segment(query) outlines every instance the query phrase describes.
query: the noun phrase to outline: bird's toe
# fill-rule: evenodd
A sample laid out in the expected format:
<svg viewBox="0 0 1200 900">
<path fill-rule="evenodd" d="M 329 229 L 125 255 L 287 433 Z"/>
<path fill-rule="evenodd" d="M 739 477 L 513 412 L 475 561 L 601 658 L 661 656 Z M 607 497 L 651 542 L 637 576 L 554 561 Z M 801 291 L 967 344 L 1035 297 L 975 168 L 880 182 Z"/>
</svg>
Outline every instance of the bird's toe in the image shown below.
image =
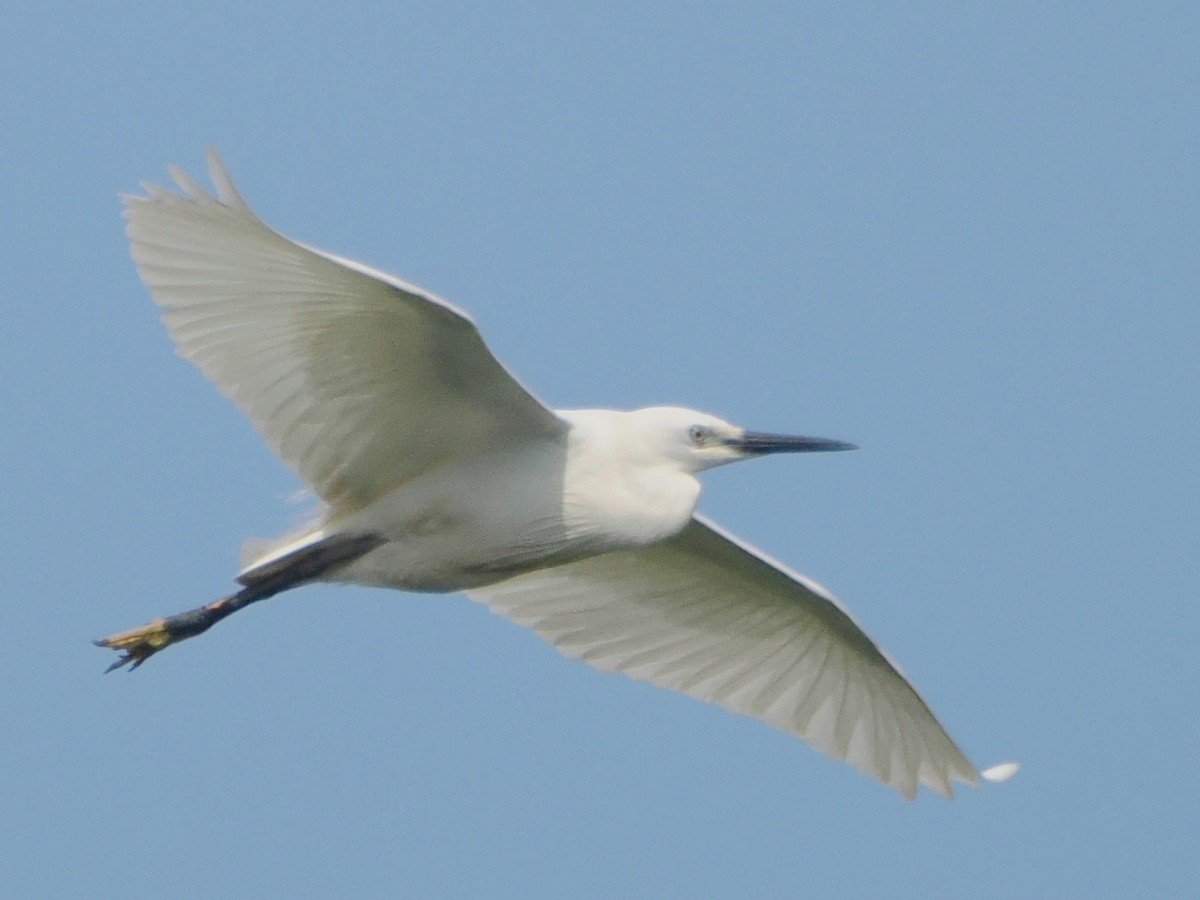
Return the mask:
<svg viewBox="0 0 1200 900">
<path fill-rule="evenodd" d="M 128 665 L 131 672 L 151 656 L 171 643 L 173 638 L 167 627 L 166 620 L 160 618 L 136 628 L 114 634 L 94 642 L 97 646 L 113 649 L 121 654 L 106 670 L 107 673 Z"/>
</svg>

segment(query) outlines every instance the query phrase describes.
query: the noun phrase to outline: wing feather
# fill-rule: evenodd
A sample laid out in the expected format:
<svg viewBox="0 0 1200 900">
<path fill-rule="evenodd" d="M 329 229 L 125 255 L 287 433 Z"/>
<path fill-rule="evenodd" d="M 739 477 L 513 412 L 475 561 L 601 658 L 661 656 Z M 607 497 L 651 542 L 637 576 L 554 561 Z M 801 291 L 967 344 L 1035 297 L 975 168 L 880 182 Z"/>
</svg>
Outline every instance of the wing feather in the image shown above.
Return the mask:
<svg viewBox="0 0 1200 900">
<path fill-rule="evenodd" d="M 615 552 L 528 574 L 469 592 L 497 612 L 534 629 L 568 656 L 581 659 L 602 670 L 618 671 L 757 718 L 802 737 L 834 759 L 844 760 L 911 797 L 919 783 L 950 797 L 952 780 L 975 784 L 979 775 L 905 677 L 828 592 L 697 516 L 678 536 L 647 548 Z"/>
<path fill-rule="evenodd" d="M 145 195 L 126 197 L 127 232 L 138 271 L 160 307 L 179 353 L 197 365 L 252 421 L 272 449 L 338 513 L 358 510 L 436 461 L 510 441 L 561 438 L 565 426 L 492 357 L 470 317 L 434 295 L 368 266 L 300 244 L 268 228 L 244 202 L 215 152 L 209 151 L 208 161 L 215 197 L 177 167 L 169 170 L 183 194 L 145 184 Z"/>
</svg>

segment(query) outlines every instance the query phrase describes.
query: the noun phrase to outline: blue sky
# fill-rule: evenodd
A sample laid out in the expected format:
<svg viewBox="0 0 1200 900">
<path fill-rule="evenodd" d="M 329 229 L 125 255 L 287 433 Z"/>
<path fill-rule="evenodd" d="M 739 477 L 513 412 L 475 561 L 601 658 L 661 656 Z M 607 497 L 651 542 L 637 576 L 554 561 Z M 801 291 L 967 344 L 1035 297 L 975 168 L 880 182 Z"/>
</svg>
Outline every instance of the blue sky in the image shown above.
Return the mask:
<svg viewBox="0 0 1200 900">
<path fill-rule="evenodd" d="M 0 44 L 4 328 L 5 592 L 0 685 L 0 885 L 9 896 L 324 897 L 1179 897 L 1200 892 L 1198 505 L 1200 289 L 1200 13 L 1185 4 L 364 4 L 356 9 L 209 3 L 27 6 L 8 10 Z M 856 441 L 859 453 L 772 460 L 710 473 L 701 507 L 720 522 L 834 589 L 914 681 L 979 766 L 1015 758 L 1025 766 L 1009 784 L 912 802 L 759 723 L 577 664 L 466 599 L 317 586 L 272 599 L 127 675 L 100 676 L 109 659 L 89 639 L 212 599 L 229 589 L 241 540 L 294 525 L 296 483 L 238 412 L 174 353 L 128 258 L 116 197 L 178 162 L 199 175 L 205 144 L 216 144 L 252 205 L 281 231 L 420 282 L 472 312 L 498 356 L 554 406 L 690 404 L 759 429 L 803 431 Z"/>
</svg>

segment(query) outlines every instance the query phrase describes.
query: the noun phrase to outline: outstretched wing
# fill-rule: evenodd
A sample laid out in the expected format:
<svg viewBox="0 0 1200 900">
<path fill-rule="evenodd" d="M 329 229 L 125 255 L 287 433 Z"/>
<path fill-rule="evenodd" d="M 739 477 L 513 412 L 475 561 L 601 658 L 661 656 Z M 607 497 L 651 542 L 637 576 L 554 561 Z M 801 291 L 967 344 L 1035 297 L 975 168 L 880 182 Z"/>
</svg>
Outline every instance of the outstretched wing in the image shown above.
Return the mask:
<svg viewBox="0 0 1200 900">
<path fill-rule="evenodd" d="M 147 184 L 145 196 L 126 196 L 127 231 L 138 271 L 159 306 L 179 353 L 197 365 L 251 420 L 273 450 L 337 513 L 356 511 L 436 462 L 506 442 L 560 437 L 566 425 L 516 381 L 491 354 L 470 317 L 432 294 L 367 266 L 298 243 L 270 229 L 244 202 L 212 149 L 207 159 L 215 197 L 175 167 L 170 171 L 183 195 Z"/>
<path fill-rule="evenodd" d="M 532 628 L 566 654 L 603 670 L 616 671 L 758 718 L 805 739 L 829 756 L 849 763 L 912 798 L 919 783 L 950 797 L 952 779 L 975 784 L 978 774 L 904 676 L 827 591 L 697 516 L 677 537 L 646 548 L 614 552 L 518 577 L 468 592 L 496 612 Z"/>
</svg>

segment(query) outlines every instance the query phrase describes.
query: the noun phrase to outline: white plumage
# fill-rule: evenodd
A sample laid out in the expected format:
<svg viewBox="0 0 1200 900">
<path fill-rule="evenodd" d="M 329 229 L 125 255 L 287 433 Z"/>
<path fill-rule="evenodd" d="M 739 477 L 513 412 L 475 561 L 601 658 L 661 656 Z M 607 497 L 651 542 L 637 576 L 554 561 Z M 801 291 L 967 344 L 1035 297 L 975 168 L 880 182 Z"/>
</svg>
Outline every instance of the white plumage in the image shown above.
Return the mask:
<svg viewBox="0 0 1200 900">
<path fill-rule="evenodd" d="M 919 783 L 949 797 L 953 780 L 975 784 L 979 775 L 904 676 L 828 592 L 695 514 L 701 470 L 767 452 L 850 449 L 839 441 L 748 432 L 705 413 L 674 408 L 550 411 L 494 359 L 468 315 L 430 293 L 366 266 L 292 241 L 267 227 L 246 205 L 214 152 L 209 153 L 214 197 L 176 168 L 171 172 L 183 195 L 146 185 L 146 196 L 127 198 L 128 233 L 139 272 L 153 295 L 181 355 L 195 363 L 244 411 L 272 448 L 327 504 L 312 526 L 256 552 L 238 577 L 244 589 L 211 605 L 105 639 L 135 665 L 170 643 L 200 632 L 238 607 L 308 581 L 322 580 L 439 591 L 464 590 L 496 612 L 534 629 L 566 655 L 765 720 L 911 796 Z M 1012 767 L 997 767 L 984 775 L 1006 778 Z"/>
</svg>

